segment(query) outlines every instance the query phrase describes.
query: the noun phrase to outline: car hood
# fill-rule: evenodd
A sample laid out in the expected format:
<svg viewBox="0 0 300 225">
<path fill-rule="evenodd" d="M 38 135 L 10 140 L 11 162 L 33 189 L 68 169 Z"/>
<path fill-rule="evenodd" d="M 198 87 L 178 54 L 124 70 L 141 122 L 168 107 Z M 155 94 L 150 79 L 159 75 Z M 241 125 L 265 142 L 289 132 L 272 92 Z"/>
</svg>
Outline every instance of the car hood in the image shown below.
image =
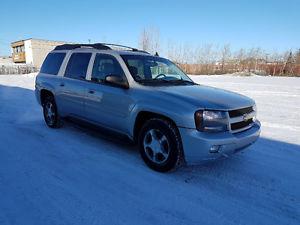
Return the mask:
<svg viewBox="0 0 300 225">
<path fill-rule="evenodd" d="M 205 109 L 226 110 L 242 108 L 251 106 L 255 103 L 253 100 L 243 95 L 229 91 L 217 88 L 201 85 L 187 85 L 185 86 L 164 86 L 158 87 L 160 93 L 166 95 L 175 97 L 178 101 L 182 100 L 182 101 L 191 103 L 197 107 Z"/>
</svg>

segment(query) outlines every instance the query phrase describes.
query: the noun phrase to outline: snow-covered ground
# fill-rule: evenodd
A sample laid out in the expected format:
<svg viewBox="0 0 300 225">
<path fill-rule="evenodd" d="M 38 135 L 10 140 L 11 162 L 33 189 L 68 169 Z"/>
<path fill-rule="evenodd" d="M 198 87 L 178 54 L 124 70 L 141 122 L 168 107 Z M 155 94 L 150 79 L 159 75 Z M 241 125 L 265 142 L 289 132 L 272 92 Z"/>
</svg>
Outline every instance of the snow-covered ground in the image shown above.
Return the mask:
<svg viewBox="0 0 300 225">
<path fill-rule="evenodd" d="M 86 129 L 81 128 L 71 123 L 66 123 L 62 129 L 48 129 L 43 122 L 41 108 L 37 105 L 34 94 L 34 75 L 0 76 L 0 225 L 14 224 L 18 225 L 95 224 L 173 224 L 196 224 L 300 224 L 300 78 L 215 76 L 191 76 L 194 80 L 200 83 L 244 93 L 256 100 L 262 125 L 262 135 L 258 142 L 245 151 L 225 160 L 199 166 L 183 168 L 173 173 L 162 174 L 153 171 L 144 165 L 135 147 L 119 142 L 112 141 Z"/>
</svg>

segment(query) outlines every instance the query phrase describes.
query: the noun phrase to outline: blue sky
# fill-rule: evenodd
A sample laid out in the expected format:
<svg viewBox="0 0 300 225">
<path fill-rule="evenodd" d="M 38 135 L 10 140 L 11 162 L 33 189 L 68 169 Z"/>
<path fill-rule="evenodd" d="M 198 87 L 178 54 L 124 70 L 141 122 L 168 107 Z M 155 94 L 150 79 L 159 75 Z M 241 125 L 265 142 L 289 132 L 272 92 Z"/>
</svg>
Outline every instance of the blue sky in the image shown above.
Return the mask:
<svg viewBox="0 0 300 225">
<path fill-rule="evenodd" d="M 138 0 L 121 1 L 112 0 L 102 1 L 98 0 L 76 1 L 67 1 L 61 0 L 43 1 L 39 0 L 13 1 L 4 0 L 1 2 L 0 15 L 0 55 L 6 55 L 10 53 L 9 42 L 32 37 L 46 39 L 79 42 L 85 42 L 89 39 L 93 42 L 116 42 L 137 47 L 140 34 L 144 27 L 153 27 L 159 30 L 162 46 L 167 46 L 167 42 L 195 45 L 211 43 L 217 45 L 230 44 L 233 49 L 243 48 L 260 47 L 269 51 L 279 51 L 300 48 L 300 0 L 291 0 L 279 1 L 275 0 L 223 1 L 192 1 L 187 0 L 183 1 L 155 0 L 148 1 Z"/>
</svg>

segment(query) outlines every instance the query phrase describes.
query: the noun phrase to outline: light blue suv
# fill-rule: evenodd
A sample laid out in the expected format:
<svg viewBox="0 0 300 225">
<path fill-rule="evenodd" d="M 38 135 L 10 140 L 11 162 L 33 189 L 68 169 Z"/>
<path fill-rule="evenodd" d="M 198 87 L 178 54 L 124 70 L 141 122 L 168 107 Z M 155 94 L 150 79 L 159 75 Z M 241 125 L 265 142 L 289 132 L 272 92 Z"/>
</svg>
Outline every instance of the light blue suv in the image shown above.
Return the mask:
<svg viewBox="0 0 300 225">
<path fill-rule="evenodd" d="M 48 54 L 36 79 L 36 95 L 38 102 L 42 105 L 45 122 L 51 128 L 59 127 L 63 118 L 70 117 L 93 124 L 125 136 L 137 143 L 142 157 L 146 164 L 153 169 L 161 172 L 173 169 L 182 163 L 193 164 L 229 155 L 247 147 L 256 141 L 260 133 L 260 124 L 256 117 L 256 106 L 253 100 L 245 96 L 231 92 L 194 83 L 185 73 L 169 60 L 136 49 L 123 46 L 117 46 L 118 50 L 114 49 L 117 45 L 103 44 L 65 44 L 57 47 Z"/>
</svg>

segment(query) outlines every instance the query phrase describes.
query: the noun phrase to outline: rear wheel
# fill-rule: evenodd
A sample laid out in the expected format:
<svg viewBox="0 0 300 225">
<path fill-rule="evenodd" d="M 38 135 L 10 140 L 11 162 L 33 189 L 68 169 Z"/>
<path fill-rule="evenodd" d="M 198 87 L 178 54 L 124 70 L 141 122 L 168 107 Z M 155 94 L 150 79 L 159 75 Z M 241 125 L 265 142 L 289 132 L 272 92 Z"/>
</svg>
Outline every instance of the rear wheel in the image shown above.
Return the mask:
<svg viewBox="0 0 300 225">
<path fill-rule="evenodd" d="M 154 118 L 156 119 L 151 119 L 144 124 L 139 133 L 138 142 L 140 153 L 143 159 L 148 166 L 153 169 L 160 172 L 165 172 L 171 170 L 175 168 L 179 165 L 181 159 L 182 153 L 182 148 L 181 139 L 178 131 L 175 125 L 167 120 Z"/>
<path fill-rule="evenodd" d="M 48 127 L 53 128 L 57 128 L 61 126 L 61 122 L 58 114 L 56 105 L 55 100 L 53 96 L 49 95 L 50 96 L 46 96 L 43 102 L 43 111 L 44 119 Z"/>
</svg>

